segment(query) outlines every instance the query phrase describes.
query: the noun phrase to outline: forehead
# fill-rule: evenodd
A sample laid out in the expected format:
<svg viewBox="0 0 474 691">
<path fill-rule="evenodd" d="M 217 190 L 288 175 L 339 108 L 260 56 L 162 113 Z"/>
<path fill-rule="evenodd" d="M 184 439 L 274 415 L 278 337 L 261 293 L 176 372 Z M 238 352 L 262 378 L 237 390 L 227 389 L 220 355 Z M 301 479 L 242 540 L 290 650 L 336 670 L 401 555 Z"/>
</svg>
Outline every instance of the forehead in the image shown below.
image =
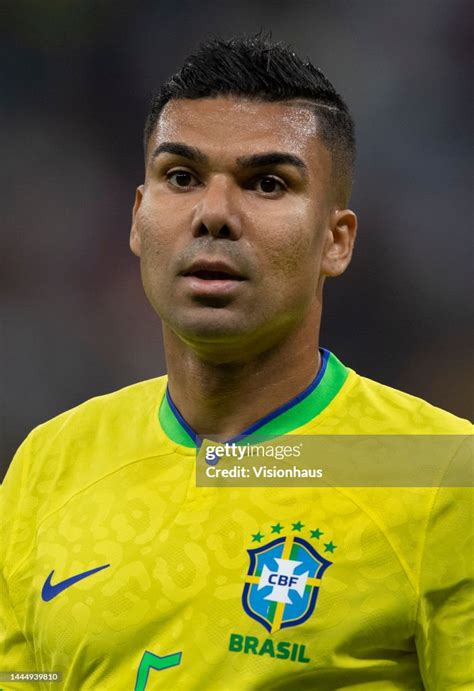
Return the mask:
<svg viewBox="0 0 474 691">
<path fill-rule="evenodd" d="M 297 155 L 309 164 L 315 163 L 315 158 L 321 163 L 327 163 L 328 151 L 318 138 L 318 123 L 317 118 L 309 103 L 299 101 L 279 102 L 269 102 L 233 97 L 171 100 L 167 103 L 162 112 L 149 142 L 149 151 L 163 142 L 178 142 L 188 144 L 200 149 L 210 157 L 215 156 L 229 161 L 242 156 L 269 151 L 279 151 Z"/>
</svg>

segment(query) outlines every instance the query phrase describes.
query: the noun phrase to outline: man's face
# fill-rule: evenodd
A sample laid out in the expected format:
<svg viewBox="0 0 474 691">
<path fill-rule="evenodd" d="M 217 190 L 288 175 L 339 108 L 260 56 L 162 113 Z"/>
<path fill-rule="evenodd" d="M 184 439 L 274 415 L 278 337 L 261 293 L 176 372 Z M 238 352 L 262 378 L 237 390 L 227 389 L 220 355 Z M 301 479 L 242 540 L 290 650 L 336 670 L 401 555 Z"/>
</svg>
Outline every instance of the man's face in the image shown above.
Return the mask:
<svg viewBox="0 0 474 691">
<path fill-rule="evenodd" d="M 296 102 L 272 103 L 225 97 L 215 99 L 173 100 L 166 105 L 149 143 L 145 183 L 137 192 L 131 238 L 131 249 L 140 257 L 143 284 L 148 298 L 166 326 L 186 342 L 198 346 L 226 343 L 231 348 L 260 343 L 262 348 L 270 346 L 303 321 L 311 321 L 318 308 L 322 281 L 322 256 L 331 224 L 330 189 L 331 155 L 317 137 L 317 121 L 310 108 Z"/>
</svg>

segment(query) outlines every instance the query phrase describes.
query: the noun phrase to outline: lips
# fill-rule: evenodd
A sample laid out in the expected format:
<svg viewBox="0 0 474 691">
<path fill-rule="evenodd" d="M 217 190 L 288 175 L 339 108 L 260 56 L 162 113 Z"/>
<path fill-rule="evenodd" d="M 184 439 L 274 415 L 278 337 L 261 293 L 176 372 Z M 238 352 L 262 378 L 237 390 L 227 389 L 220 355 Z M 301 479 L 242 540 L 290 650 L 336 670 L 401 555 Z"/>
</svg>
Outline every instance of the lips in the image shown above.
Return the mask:
<svg viewBox="0 0 474 691">
<path fill-rule="evenodd" d="M 190 276 L 194 276 L 197 278 L 204 280 L 243 280 L 242 278 L 228 273 L 223 271 L 209 270 L 196 270 L 184 275 Z"/>
<path fill-rule="evenodd" d="M 220 307 L 225 305 L 240 293 L 242 286 L 246 285 L 247 277 L 240 272 L 235 266 L 223 260 L 201 258 L 194 261 L 180 273 L 181 278 L 188 294 L 194 301 L 213 307 Z"/>
<path fill-rule="evenodd" d="M 180 275 L 187 277 L 193 277 L 205 281 L 242 281 L 246 279 L 235 267 L 221 260 L 203 260 L 195 261 L 185 270 Z"/>
</svg>

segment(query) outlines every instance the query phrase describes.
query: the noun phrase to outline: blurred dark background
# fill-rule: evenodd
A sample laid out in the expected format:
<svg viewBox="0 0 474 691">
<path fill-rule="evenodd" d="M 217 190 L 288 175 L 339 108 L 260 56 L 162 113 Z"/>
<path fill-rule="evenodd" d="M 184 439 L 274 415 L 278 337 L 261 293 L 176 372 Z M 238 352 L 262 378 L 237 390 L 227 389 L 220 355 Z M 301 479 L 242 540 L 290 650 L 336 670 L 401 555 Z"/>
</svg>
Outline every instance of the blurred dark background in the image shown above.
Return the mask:
<svg viewBox="0 0 474 691">
<path fill-rule="evenodd" d="M 466 418 L 472 415 L 472 318 L 469 277 L 472 264 L 470 122 L 469 76 L 472 4 L 468 1 L 380 0 L 193 2 L 75 0 L 18 0 L 2 3 L 4 19 L 1 46 L 1 110 L 3 219 L 0 243 L 2 333 L 0 343 L 1 379 L 1 467 L 5 469 L 15 448 L 32 427 L 85 399 L 164 372 L 160 327 L 142 292 L 137 262 L 128 249 L 129 219 L 135 188 L 142 180 L 142 129 L 150 94 L 205 37 L 268 29 L 320 66 L 348 102 L 356 119 L 359 155 L 352 207 L 359 213 L 360 225 L 357 253 L 347 275 L 327 285 L 322 343 L 360 373 L 421 397 Z"/>
</svg>

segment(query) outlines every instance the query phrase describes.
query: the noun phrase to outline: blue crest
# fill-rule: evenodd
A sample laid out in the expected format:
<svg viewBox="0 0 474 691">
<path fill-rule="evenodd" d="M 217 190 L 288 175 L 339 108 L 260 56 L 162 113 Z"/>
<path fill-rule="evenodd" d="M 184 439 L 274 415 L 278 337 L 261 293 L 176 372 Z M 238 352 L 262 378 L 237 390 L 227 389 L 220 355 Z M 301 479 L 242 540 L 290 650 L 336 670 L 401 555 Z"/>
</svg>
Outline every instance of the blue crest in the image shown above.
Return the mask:
<svg viewBox="0 0 474 691">
<path fill-rule="evenodd" d="M 245 581 L 242 598 L 244 608 L 248 615 L 262 624 L 271 634 L 283 628 L 300 625 L 310 617 L 315 607 L 322 577 L 325 571 L 332 563 L 323 557 L 306 541 L 299 537 L 288 536 L 278 538 L 256 549 L 249 549 L 250 565 Z"/>
</svg>

